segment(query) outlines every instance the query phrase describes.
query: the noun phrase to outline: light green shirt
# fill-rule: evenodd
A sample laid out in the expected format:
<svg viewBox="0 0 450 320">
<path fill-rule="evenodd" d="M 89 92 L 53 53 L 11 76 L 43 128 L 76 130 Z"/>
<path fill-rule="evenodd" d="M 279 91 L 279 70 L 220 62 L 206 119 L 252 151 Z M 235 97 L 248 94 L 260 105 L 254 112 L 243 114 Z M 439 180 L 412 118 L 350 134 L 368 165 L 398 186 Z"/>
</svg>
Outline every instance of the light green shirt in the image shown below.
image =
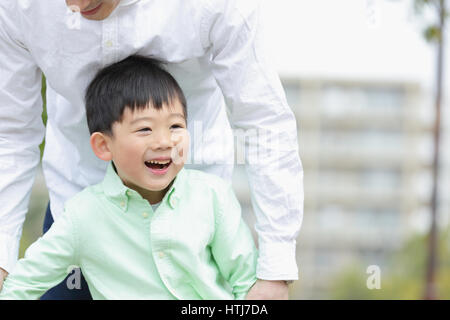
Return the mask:
<svg viewBox="0 0 450 320">
<path fill-rule="evenodd" d="M 35 299 L 63 280 L 75 265 L 81 267 L 93 299 L 243 299 L 256 280 L 256 270 L 257 252 L 250 231 L 242 219 L 240 206 L 230 185 L 218 177 L 195 170 L 182 169 L 156 210 L 135 191 L 125 186 L 110 163 L 103 182 L 85 189 L 66 202 L 64 214 L 56 221 L 47 233 L 28 248 L 23 259 L 19 260 L 12 272 L 7 278 L 0 295 L 0 299 Z"/>
</svg>

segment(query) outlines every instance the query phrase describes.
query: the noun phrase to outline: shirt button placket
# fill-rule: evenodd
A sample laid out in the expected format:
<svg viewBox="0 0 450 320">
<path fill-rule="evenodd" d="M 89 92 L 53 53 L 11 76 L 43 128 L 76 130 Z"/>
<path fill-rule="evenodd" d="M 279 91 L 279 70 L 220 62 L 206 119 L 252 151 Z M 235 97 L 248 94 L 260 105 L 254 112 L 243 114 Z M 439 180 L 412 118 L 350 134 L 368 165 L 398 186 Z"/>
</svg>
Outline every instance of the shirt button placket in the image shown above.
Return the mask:
<svg viewBox="0 0 450 320">
<path fill-rule="evenodd" d="M 178 201 L 177 197 L 176 196 L 172 196 L 170 200 L 170 203 L 172 207 L 175 207 L 177 205 Z"/>
<path fill-rule="evenodd" d="M 103 21 L 102 28 L 102 42 L 103 64 L 104 66 L 113 63 L 117 61 L 118 54 L 117 50 L 118 40 L 118 17 L 113 13 L 109 19 Z"/>
</svg>

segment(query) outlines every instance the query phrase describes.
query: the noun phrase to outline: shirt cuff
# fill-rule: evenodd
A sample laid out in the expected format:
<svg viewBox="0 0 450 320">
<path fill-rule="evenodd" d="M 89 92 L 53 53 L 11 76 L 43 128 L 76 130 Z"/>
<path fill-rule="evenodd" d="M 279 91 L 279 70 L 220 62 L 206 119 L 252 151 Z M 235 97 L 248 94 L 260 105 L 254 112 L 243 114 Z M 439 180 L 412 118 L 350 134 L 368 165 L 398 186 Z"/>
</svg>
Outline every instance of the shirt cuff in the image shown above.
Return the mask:
<svg viewBox="0 0 450 320">
<path fill-rule="evenodd" d="M 20 238 L 12 236 L 2 233 L 0 233 L 0 267 L 10 274 L 15 265 L 18 259 L 18 255 L 20 242 Z"/>
<path fill-rule="evenodd" d="M 259 240 L 259 254 L 257 266 L 257 278 L 263 280 L 284 280 L 289 281 L 294 280 L 298 280 L 298 270 L 295 257 L 296 253 L 296 242 L 266 242 Z"/>
</svg>

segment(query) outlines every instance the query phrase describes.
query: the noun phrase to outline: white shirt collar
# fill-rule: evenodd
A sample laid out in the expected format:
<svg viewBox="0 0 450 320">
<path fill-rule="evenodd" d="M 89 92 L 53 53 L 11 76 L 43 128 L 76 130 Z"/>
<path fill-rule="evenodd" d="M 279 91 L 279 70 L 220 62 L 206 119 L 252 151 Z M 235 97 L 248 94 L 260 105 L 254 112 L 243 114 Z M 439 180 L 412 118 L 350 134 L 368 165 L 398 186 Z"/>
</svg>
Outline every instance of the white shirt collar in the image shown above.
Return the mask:
<svg viewBox="0 0 450 320">
<path fill-rule="evenodd" d="M 138 0 L 121 0 L 118 6 L 120 7 L 130 5 L 134 3 L 140 1 Z"/>
</svg>

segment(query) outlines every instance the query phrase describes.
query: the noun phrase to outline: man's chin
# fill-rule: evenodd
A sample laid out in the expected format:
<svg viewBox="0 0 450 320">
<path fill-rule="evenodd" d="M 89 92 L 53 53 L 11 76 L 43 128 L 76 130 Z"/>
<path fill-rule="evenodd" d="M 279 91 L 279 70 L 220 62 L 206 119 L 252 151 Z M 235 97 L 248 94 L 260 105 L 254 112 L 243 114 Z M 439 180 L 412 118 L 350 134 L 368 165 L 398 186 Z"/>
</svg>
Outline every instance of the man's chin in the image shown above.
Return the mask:
<svg viewBox="0 0 450 320">
<path fill-rule="evenodd" d="M 107 14 L 104 14 L 91 16 L 83 15 L 82 13 L 83 18 L 87 19 L 88 20 L 100 21 L 106 19 L 111 13 Z"/>
<path fill-rule="evenodd" d="M 81 14 L 85 19 L 92 20 L 100 21 L 105 19 L 111 15 L 112 13 L 116 8 L 119 3 L 119 0 L 115 3 L 109 3 L 105 1 L 100 4 L 102 4 L 102 8 L 96 13 L 92 15 L 86 15 L 82 13 Z"/>
</svg>

